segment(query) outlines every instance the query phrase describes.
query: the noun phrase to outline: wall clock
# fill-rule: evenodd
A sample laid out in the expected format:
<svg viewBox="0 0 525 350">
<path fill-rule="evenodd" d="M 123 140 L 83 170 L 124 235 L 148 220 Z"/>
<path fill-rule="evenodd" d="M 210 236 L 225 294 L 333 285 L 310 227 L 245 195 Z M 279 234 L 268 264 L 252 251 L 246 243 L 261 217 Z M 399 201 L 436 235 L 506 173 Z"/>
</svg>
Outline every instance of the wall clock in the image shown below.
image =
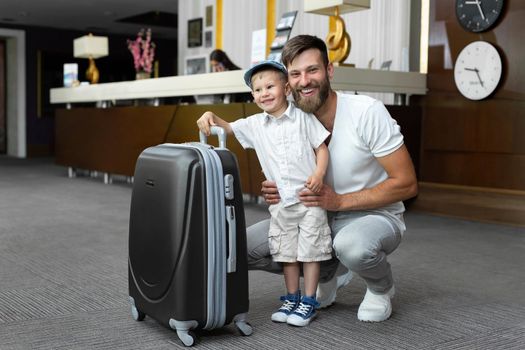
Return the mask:
<svg viewBox="0 0 525 350">
<path fill-rule="evenodd" d="M 498 19 L 502 13 L 504 2 L 504 0 L 456 0 L 456 16 L 461 26 L 468 31 L 475 32 L 481 32 L 490 28 Z"/>
<path fill-rule="evenodd" d="M 480 100 L 489 96 L 496 88 L 500 80 L 502 73 L 502 60 L 496 48 L 487 42 L 481 41 L 475 41 L 463 48 L 456 61 L 454 69 L 454 77 L 456 85 L 461 94 L 472 100 Z"/>
</svg>

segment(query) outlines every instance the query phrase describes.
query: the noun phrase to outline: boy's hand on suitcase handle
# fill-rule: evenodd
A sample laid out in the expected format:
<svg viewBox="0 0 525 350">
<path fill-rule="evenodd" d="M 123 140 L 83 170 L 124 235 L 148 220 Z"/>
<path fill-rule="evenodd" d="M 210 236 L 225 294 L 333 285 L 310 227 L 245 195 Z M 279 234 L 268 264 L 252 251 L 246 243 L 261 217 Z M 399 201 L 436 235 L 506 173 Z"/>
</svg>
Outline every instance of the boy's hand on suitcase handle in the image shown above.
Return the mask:
<svg viewBox="0 0 525 350">
<path fill-rule="evenodd" d="M 216 116 L 215 114 L 209 111 L 206 111 L 197 121 L 197 125 L 200 131 L 203 132 L 206 136 L 210 136 L 211 135 L 211 131 L 210 130 L 211 126 L 216 126 L 215 118 Z"/>
</svg>

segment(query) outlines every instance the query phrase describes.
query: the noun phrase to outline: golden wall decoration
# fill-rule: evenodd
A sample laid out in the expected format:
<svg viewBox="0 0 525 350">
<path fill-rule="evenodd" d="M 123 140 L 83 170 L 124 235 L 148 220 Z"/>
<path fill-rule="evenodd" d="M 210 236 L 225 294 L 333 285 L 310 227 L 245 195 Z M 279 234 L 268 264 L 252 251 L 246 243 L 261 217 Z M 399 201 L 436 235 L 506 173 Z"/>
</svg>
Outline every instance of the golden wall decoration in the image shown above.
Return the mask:
<svg viewBox="0 0 525 350">
<path fill-rule="evenodd" d="M 346 32 L 344 20 L 339 16 L 339 10 L 337 6 L 335 9 L 335 15 L 331 17 L 334 20 L 335 24 L 334 28 L 331 29 L 325 40 L 327 45 L 328 51 L 329 60 L 336 65 L 342 65 L 350 53 L 351 44 L 350 35 Z"/>
</svg>

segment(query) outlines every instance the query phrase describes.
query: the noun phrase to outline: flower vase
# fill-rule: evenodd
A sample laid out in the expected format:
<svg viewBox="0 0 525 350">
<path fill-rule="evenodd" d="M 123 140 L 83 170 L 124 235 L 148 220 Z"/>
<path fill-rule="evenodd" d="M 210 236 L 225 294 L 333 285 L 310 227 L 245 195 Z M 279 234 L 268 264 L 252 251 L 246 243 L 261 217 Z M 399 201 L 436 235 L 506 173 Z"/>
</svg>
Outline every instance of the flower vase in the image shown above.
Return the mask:
<svg viewBox="0 0 525 350">
<path fill-rule="evenodd" d="M 140 71 L 136 72 L 136 80 L 148 79 L 151 78 L 151 73 L 150 73 L 143 71 Z"/>
</svg>

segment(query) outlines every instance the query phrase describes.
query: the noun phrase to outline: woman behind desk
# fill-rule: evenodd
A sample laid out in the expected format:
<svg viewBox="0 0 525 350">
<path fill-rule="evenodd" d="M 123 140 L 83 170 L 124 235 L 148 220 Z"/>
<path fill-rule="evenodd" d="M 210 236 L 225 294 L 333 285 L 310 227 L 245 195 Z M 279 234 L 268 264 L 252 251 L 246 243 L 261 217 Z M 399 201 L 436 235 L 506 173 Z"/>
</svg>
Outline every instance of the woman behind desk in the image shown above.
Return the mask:
<svg viewBox="0 0 525 350">
<path fill-rule="evenodd" d="M 210 64 L 212 72 L 219 72 L 233 70 L 240 70 L 241 68 L 234 64 L 230 59 L 225 52 L 219 49 L 216 49 L 210 53 Z"/>
<path fill-rule="evenodd" d="M 242 69 L 233 63 L 225 52 L 219 49 L 216 49 L 210 53 L 210 64 L 212 72 L 220 72 L 234 70 L 238 70 Z M 253 101 L 252 93 L 236 93 L 230 94 L 220 95 L 220 99 L 225 103 L 242 102 L 249 102 Z"/>
</svg>

